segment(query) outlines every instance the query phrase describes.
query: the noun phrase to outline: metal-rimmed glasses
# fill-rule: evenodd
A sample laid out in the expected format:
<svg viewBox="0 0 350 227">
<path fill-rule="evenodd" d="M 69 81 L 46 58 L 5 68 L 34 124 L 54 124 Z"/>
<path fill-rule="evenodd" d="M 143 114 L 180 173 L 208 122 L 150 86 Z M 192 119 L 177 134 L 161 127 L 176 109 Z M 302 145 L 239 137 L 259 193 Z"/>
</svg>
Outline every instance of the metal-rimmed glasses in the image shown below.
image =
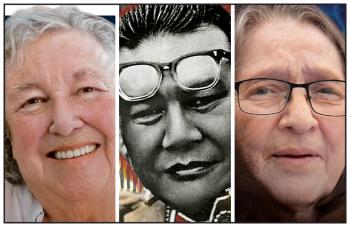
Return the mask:
<svg viewBox="0 0 350 227">
<path fill-rule="evenodd" d="M 306 89 L 307 99 L 310 104 L 312 110 L 316 113 L 327 116 L 345 116 L 345 99 L 346 95 L 345 90 L 345 81 L 339 80 L 321 80 L 303 84 L 296 84 L 281 80 L 268 78 L 256 78 L 235 82 L 235 89 L 237 93 L 238 103 L 241 110 L 245 113 L 259 115 L 267 115 L 279 113 L 283 111 L 291 98 L 291 95 L 294 88 L 302 88 Z"/>
<path fill-rule="evenodd" d="M 173 78 L 182 90 L 189 92 L 207 89 L 214 87 L 217 83 L 220 76 L 221 66 L 224 58 L 230 61 L 230 53 L 221 49 L 191 53 L 180 57 L 168 63 L 158 63 L 142 61 L 120 64 L 119 69 L 119 91 L 122 98 L 127 101 L 139 101 L 147 99 L 155 95 L 159 88 L 161 83 L 164 71 L 168 69 L 171 73 Z"/>
</svg>

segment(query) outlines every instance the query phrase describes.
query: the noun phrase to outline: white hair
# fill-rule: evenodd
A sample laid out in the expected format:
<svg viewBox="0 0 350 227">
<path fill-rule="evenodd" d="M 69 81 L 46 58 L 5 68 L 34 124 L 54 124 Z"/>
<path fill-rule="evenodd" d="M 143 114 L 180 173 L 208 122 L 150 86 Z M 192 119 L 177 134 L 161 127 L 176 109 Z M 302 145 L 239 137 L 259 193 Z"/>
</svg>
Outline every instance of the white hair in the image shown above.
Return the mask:
<svg viewBox="0 0 350 227">
<path fill-rule="evenodd" d="M 97 40 L 108 54 L 112 57 L 114 63 L 115 35 L 115 29 L 113 24 L 107 20 L 101 17 L 80 11 L 77 7 L 71 6 L 62 6 L 55 8 L 50 8 L 42 6 L 34 6 L 34 7 L 19 10 L 8 19 L 5 21 L 5 64 L 20 63 L 17 61 L 21 59 L 22 50 L 31 42 L 39 38 L 45 32 L 60 30 L 73 30 L 89 34 Z"/>
</svg>

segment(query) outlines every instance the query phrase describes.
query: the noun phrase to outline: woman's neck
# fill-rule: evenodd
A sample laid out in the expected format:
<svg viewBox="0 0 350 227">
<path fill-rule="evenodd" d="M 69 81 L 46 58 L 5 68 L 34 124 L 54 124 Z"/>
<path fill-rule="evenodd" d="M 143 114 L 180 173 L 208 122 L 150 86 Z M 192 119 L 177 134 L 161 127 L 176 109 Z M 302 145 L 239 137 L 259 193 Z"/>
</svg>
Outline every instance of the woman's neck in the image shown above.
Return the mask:
<svg viewBox="0 0 350 227">
<path fill-rule="evenodd" d="M 293 205 L 282 204 L 278 202 L 270 195 L 266 191 L 263 193 L 246 193 L 239 190 L 238 194 L 236 190 L 236 213 L 238 216 L 238 222 L 313 222 L 317 221 L 317 209 L 315 208 L 315 204 Z"/>
<path fill-rule="evenodd" d="M 59 198 L 53 196 L 51 199 L 42 200 L 40 201 L 44 209 L 45 213 L 43 221 L 46 222 L 115 222 L 115 193 L 114 180 L 109 186 L 92 198 L 88 198 L 84 200 L 76 201 L 66 200 Z"/>
<path fill-rule="evenodd" d="M 72 207 L 68 210 L 63 210 L 65 211 L 59 210 L 45 209 L 44 217 L 43 222 L 115 222 L 115 208 L 114 203 L 106 206 L 103 206 L 101 203 L 96 206 L 92 205 L 88 205 L 88 207 L 94 206 L 94 209 L 86 208 L 82 208 L 81 204 L 76 206 L 76 209 L 69 205 L 66 207 Z M 111 201 L 114 201 L 114 197 Z"/>
</svg>

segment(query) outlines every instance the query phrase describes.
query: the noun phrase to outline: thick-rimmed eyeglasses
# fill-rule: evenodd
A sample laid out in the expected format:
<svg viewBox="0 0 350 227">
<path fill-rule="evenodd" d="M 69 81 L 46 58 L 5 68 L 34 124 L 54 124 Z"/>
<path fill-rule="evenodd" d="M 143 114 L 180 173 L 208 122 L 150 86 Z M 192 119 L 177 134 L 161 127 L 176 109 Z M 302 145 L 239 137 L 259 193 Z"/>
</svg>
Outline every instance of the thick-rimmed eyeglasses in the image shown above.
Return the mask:
<svg viewBox="0 0 350 227">
<path fill-rule="evenodd" d="M 171 73 L 173 78 L 182 90 L 189 92 L 207 89 L 214 87 L 218 82 L 220 75 L 221 67 L 224 59 L 230 60 L 230 53 L 221 49 L 191 53 L 180 57 L 169 63 L 158 63 L 142 61 L 120 64 L 119 71 L 119 91 L 122 98 L 127 101 L 139 101 L 147 99 L 155 95 L 159 88 L 161 83 L 164 71 L 168 69 Z"/>
<path fill-rule="evenodd" d="M 302 88 L 306 89 L 307 98 L 313 111 L 316 113 L 327 116 L 345 116 L 345 81 L 337 80 L 323 80 L 302 84 L 291 83 L 286 81 L 268 78 L 255 78 L 236 82 L 235 83 L 235 89 L 237 93 L 239 107 L 243 112 L 258 115 L 263 115 L 276 114 L 283 111 L 291 98 L 291 95 L 294 88 Z"/>
</svg>

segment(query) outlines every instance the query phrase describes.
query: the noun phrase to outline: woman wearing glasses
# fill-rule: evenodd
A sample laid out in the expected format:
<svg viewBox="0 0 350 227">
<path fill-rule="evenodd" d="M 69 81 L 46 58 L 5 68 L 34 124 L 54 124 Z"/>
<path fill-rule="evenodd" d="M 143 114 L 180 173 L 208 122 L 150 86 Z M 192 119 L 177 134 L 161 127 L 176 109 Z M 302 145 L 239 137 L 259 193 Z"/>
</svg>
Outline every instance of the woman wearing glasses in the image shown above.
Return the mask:
<svg viewBox="0 0 350 227">
<path fill-rule="evenodd" d="M 313 6 L 273 5 L 238 6 L 236 22 L 236 81 L 235 85 L 236 97 L 236 222 L 345 222 L 345 182 L 344 178 L 345 156 L 345 46 L 344 37 L 323 13 Z"/>
<path fill-rule="evenodd" d="M 198 221 L 229 221 L 230 217 L 228 189 L 230 188 L 230 42 L 230 17 L 221 6 L 197 5 L 141 5 L 124 16 L 121 20 L 120 45 L 121 45 L 119 78 L 120 90 L 121 132 L 135 171 L 145 187 L 154 195 L 142 205 L 136 202 L 129 209 L 136 209 L 123 217 L 123 221 L 149 221 L 153 222 Z M 225 208 L 219 212 L 214 208 L 225 200 Z M 121 207 L 127 207 L 123 203 Z"/>
</svg>

